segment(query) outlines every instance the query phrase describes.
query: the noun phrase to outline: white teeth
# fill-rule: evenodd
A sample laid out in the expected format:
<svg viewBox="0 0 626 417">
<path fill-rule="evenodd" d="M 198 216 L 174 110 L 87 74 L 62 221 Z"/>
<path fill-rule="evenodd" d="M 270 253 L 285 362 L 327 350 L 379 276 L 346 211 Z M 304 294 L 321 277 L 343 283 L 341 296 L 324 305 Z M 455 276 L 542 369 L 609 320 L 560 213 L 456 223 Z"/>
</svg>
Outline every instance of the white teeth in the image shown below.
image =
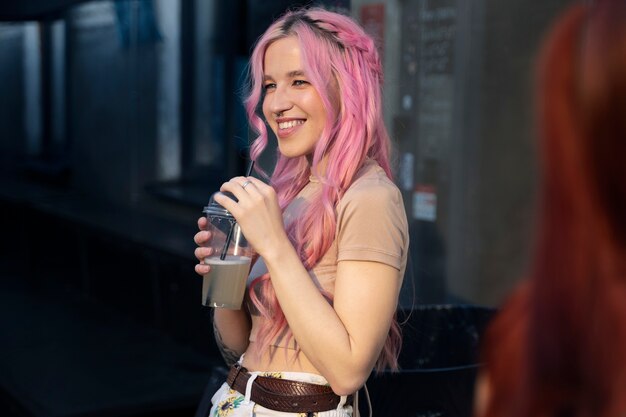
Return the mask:
<svg viewBox="0 0 626 417">
<path fill-rule="evenodd" d="M 283 122 L 278 124 L 279 129 L 286 129 L 291 128 L 297 125 L 300 125 L 304 123 L 304 120 L 291 120 L 293 121 Z"/>
</svg>

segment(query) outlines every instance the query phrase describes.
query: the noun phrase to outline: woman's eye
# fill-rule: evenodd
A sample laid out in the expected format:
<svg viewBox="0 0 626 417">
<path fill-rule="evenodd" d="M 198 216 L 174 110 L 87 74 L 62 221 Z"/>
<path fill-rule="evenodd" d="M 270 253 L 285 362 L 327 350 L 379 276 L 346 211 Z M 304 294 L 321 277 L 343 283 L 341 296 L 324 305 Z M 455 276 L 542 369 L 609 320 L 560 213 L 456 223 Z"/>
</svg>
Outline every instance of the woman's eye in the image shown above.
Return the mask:
<svg viewBox="0 0 626 417">
<path fill-rule="evenodd" d="M 264 90 L 266 90 L 266 91 L 270 89 L 275 88 L 276 85 L 273 83 L 268 83 L 263 86 Z"/>
<path fill-rule="evenodd" d="M 294 86 L 302 86 L 308 84 L 308 82 L 304 80 L 294 80 L 293 83 Z"/>
</svg>

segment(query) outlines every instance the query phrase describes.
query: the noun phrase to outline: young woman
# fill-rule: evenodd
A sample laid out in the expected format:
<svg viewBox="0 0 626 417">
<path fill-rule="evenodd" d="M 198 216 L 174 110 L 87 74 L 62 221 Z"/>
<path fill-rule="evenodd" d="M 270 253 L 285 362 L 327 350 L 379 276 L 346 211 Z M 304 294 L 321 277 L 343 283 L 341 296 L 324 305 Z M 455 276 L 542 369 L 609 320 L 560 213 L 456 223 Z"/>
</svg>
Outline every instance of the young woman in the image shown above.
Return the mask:
<svg viewBox="0 0 626 417">
<path fill-rule="evenodd" d="M 268 125 L 278 140 L 279 157 L 269 185 L 253 177 L 237 177 L 222 185 L 221 191 L 233 193 L 238 202 L 220 194 L 215 199 L 233 214 L 259 256 L 249 275 L 249 296 L 242 310 L 215 309 L 214 334 L 227 362 L 234 363 L 227 383 L 214 395 L 211 416 L 291 415 L 352 416 L 352 396 L 364 383 L 375 366 L 396 368 L 401 336 L 394 316 L 406 264 L 409 237 L 402 196 L 391 180 L 389 156 L 390 144 L 381 113 L 381 64 L 373 41 L 350 17 L 314 8 L 289 12 L 272 24 L 258 42 L 251 56 L 251 85 L 246 104 L 251 126 L 259 133 L 250 153 L 254 161 L 268 144 Z M 209 238 L 204 218 L 199 220 L 200 231 L 195 237 L 198 275 L 207 273 L 209 267 L 201 262 L 211 251 L 204 246 Z"/>
<path fill-rule="evenodd" d="M 486 368 L 478 389 L 477 416 L 562 417 L 605 417 L 626 415 L 626 65 L 626 2 L 622 0 L 596 0 L 591 5 L 575 4 L 558 20 L 544 46 L 538 69 L 538 123 L 543 166 L 542 200 L 534 256 L 529 278 L 512 297 L 488 332 L 485 349 Z"/>
</svg>

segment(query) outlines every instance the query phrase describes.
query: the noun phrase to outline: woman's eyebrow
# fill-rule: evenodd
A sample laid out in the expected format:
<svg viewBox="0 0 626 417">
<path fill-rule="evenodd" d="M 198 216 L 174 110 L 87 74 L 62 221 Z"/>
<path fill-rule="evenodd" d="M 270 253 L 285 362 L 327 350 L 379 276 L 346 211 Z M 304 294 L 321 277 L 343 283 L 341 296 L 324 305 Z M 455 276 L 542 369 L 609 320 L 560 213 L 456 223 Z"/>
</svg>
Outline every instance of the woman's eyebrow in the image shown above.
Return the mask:
<svg viewBox="0 0 626 417">
<path fill-rule="evenodd" d="M 287 73 L 287 77 L 292 78 L 303 76 L 305 76 L 305 74 L 303 70 L 295 70 Z"/>
<path fill-rule="evenodd" d="M 286 73 L 286 77 L 288 78 L 292 78 L 301 77 L 305 76 L 305 72 L 302 70 L 294 70 Z M 270 75 L 264 75 L 263 77 L 263 81 L 274 80 L 274 78 Z"/>
</svg>

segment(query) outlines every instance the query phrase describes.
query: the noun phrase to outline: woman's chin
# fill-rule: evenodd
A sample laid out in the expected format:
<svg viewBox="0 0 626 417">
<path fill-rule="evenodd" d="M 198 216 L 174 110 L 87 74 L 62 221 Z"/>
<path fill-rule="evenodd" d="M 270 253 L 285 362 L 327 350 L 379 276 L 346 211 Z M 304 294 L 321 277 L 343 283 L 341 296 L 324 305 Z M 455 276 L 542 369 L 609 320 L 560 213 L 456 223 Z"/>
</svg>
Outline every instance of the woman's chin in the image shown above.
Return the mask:
<svg viewBox="0 0 626 417">
<path fill-rule="evenodd" d="M 286 158 L 296 158 L 304 155 L 303 154 L 303 153 L 298 151 L 298 150 L 291 149 L 288 147 L 281 147 L 279 144 L 278 149 L 281 155 Z"/>
</svg>

